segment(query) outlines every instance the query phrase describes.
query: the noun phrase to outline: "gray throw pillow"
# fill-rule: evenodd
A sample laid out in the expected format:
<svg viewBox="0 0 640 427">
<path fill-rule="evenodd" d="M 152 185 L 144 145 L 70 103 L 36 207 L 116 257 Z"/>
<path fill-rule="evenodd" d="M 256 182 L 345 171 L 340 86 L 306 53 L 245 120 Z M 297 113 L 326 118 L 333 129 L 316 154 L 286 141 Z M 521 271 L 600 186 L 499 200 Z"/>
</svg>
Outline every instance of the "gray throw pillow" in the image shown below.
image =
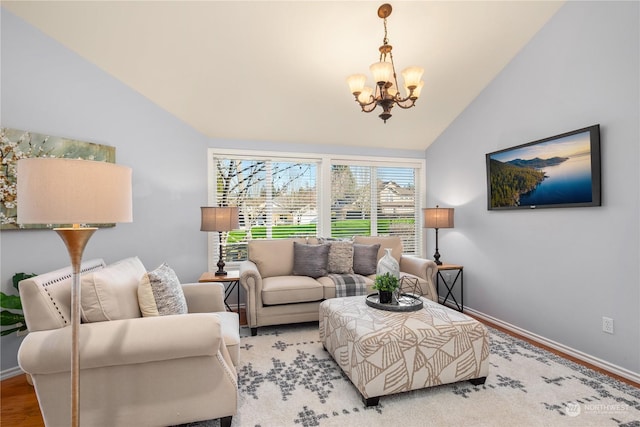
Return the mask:
<svg viewBox="0 0 640 427">
<path fill-rule="evenodd" d="M 353 243 L 353 273 L 368 276 L 376 273 L 377 265 L 377 255 L 381 244 L 366 245 Z"/>
<path fill-rule="evenodd" d="M 327 275 L 328 256 L 330 248 L 330 244 L 325 244 L 313 245 L 294 242 L 294 258 L 293 275 L 306 276 L 314 278 L 322 277 Z"/>
</svg>

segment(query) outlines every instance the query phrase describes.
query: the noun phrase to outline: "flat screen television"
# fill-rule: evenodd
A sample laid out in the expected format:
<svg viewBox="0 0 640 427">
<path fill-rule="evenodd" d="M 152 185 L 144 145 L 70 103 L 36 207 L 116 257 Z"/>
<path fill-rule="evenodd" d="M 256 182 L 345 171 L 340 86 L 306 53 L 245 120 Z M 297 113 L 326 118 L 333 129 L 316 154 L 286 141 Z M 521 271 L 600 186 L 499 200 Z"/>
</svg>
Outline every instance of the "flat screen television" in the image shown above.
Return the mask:
<svg viewBox="0 0 640 427">
<path fill-rule="evenodd" d="M 600 135 L 599 124 L 588 127 L 486 154 L 488 210 L 575 207 L 601 206 Z"/>
</svg>

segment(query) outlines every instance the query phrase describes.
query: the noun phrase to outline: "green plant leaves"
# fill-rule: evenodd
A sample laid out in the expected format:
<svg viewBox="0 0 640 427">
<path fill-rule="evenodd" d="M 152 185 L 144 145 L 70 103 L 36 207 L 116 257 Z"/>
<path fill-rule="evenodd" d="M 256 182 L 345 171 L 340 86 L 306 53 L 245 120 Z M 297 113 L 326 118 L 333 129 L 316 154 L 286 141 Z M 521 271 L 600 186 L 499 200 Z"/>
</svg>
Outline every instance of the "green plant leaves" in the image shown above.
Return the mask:
<svg viewBox="0 0 640 427">
<path fill-rule="evenodd" d="M 16 295 L 7 295 L 0 291 L 0 307 L 8 309 L 22 310 L 22 307 L 20 297 Z"/>
</svg>

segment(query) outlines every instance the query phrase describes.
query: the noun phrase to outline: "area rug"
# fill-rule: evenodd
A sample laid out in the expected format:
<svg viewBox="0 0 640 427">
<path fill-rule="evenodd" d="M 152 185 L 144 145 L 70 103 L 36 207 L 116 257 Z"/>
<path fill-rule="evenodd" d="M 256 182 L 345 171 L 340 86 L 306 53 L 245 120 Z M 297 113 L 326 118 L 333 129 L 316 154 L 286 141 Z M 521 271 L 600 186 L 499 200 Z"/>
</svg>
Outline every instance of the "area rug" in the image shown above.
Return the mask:
<svg viewBox="0 0 640 427">
<path fill-rule="evenodd" d="M 640 427 L 640 390 L 491 328 L 490 372 L 484 385 L 476 386 L 463 382 L 381 397 L 379 406 L 366 408 L 359 393 L 321 345 L 317 323 L 258 328 L 258 337 L 243 337 L 240 353 L 238 414 L 233 418 L 233 427 L 336 426 L 518 426 L 598 426 Z M 217 420 L 189 426 L 217 426 Z"/>
</svg>

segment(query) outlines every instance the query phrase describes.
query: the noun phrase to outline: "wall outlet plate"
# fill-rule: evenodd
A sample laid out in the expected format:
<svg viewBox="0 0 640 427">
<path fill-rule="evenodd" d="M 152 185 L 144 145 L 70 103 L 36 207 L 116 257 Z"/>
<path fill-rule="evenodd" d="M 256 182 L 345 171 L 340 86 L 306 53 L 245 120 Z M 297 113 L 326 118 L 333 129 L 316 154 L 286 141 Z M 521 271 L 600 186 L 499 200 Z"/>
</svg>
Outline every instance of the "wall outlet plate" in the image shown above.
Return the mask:
<svg viewBox="0 0 640 427">
<path fill-rule="evenodd" d="M 604 317 L 603 315 L 602 320 L 602 328 L 603 332 L 611 334 L 615 333 L 614 332 L 614 321 L 612 318 Z"/>
</svg>

